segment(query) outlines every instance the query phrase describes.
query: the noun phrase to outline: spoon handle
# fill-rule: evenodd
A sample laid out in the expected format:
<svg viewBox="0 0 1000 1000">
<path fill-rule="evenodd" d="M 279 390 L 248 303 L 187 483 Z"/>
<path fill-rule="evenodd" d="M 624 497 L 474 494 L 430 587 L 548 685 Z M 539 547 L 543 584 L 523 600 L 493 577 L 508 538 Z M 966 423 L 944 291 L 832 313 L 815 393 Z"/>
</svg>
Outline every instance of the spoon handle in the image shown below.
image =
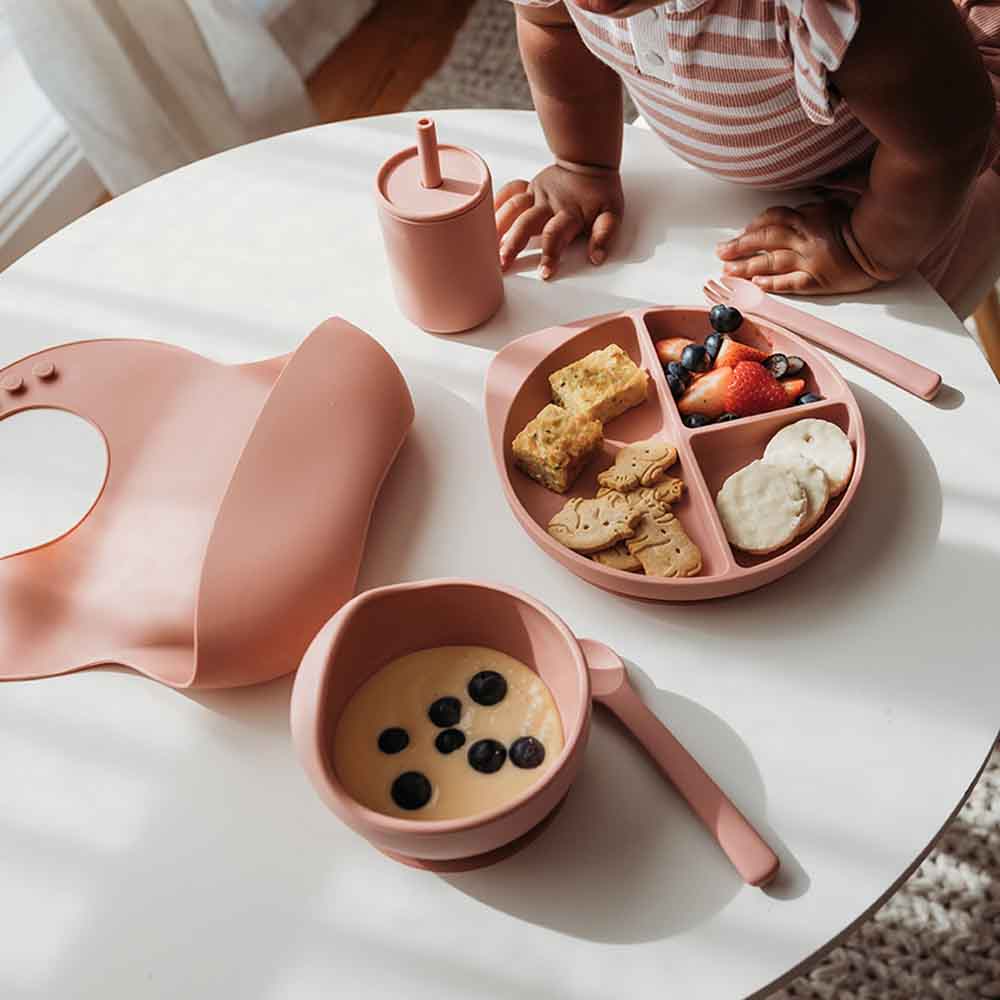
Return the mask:
<svg viewBox="0 0 1000 1000">
<path fill-rule="evenodd" d="M 942 381 L 940 374 L 883 346 L 764 294 L 762 303 L 752 311 L 795 332 L 812 343 L 831 351 L 899 387 L 925 400 L 932 400 L 939 391 Z"/>
<path fill-rule="evenodd" d="M 638 696 L 629 683 L 608 694 L 596 694 L 595 698 L 613 712 L 643 746 L 661 770 L 712 834 L 744 880 L 752 886 L 763 886 L 776 875 L 780 862 L 776 855 L 759 834 L 698 763 Z"/>
</svg>

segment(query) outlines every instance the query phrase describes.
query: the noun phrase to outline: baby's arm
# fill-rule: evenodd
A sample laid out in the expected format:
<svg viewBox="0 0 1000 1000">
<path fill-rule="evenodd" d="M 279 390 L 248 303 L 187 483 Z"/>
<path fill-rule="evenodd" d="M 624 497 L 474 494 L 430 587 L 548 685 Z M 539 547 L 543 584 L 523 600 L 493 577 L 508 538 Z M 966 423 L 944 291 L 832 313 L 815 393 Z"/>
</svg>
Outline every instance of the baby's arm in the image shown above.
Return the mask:
<svg viewBox="0 0 1000 1000">
<path fill-rule="evenodd" d="M 852 209 L 837 201 L 792 208 L 772 208 L 751 222 L 742 236 L 718 248 L 727 273 L 750 277 L 766 290 L 788 293 L 838 293 L 860 291 L 908 272 L 926 257 L 958 214 L 983 163 L 993 123 L 994 97 L 982 60 L 952 0 L 912 0 L 904 7 L 889 0 L 865 0 L 860 26 L 833 81 L 850 108 L 879 141 L 864 192 Z"/>
<path fill-rule="evenodd" d="M 623 123 L 621 83 L 617 74 L 601 62 L 586 48 L 562 3 L 556 6 L 535 8 L 519 6 L 517 23 L 519 47 L 535 105 L 550 148 L 557 160 L 615 171 L 619 168 L 622 145 Z"/>
<path fill-rule="evenodd" d="M 871 167 L 868 189 L 853 210 L 846 236 L 864 269 L 879 280 L 890 280 L 912 269 L 931 251 L 958 214 L 981 167 L 990 137 L 995 111 L 993 91 L 981 58 L 952 0 L 910 0 L 904 10 L 889 0 L 866 0 L 860 28 L 834 80 L 850 107 L 880 142 Z"/>
<path fill-rule="evenodd" d="M 502 266 L 507 267 L 535 235 L 542 235 L 541 275 L 550 278 L 565 247 L 581 233 L 590 232 L 590 258 L 595 265 L 602 261 L 624 207 L 619 174 L 623 126 L 621 83 L 616 73 L 597 60 L 585 47 L 562 3 L 549 7 L 518 7 L 518 38 L 523 61 L 540 121 L 556 161 L 530 181 L 515 180 L 502 187 L 497 196 L 497 226 L 502 239 L 500 253 Z"/>
</svg>

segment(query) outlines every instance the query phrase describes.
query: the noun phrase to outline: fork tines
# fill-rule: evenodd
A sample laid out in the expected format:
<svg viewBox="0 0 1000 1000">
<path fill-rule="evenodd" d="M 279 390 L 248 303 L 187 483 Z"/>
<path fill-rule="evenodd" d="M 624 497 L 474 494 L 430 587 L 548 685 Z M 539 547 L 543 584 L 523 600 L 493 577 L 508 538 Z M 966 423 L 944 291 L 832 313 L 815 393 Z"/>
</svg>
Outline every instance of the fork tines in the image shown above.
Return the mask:
<svg viewBox="0 0 1000 1000">
<path fill-rule="evenodd" d="M 712 279 L 708 279 L 703 287 L 703 293 L 708 300 L 715 303 L 727 303 L 730 297 L 730 292 L 724 285 Z"/>
</svg>

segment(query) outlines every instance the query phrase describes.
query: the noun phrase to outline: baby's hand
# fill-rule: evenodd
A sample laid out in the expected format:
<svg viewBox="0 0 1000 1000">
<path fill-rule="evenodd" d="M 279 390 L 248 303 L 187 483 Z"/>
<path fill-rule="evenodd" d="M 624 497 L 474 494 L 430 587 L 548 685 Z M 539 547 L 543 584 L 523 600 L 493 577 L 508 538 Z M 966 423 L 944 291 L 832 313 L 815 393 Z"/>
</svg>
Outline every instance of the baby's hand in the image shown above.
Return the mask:
<svg viewBox="0 0 1000 1000">
<path fill-rule="evenodd" d="M 849 217 L 849 207 L 838 200 L 805 204 L 796 209 L 785 207 L 770 208 L 753 220 L 739 237 L 716 246 L 717 256 L 724 262 L 723 273 L 749 279 L 766 291 L 788 294 L 828 294 L 851 293 L 869 289 L 879 284 L 857 264 L 841 236 L 841 227 Z"/>
<path fill-rule="evenodd" d="M 505 271 L 533 236 L 542 235 L 542 256 L 539 271 L 545 281 L 554 274 L 562 253 L 572 240 L 584 233 L 589 234 L 589 257 L 594 266 L 602 263 L 624 211 L 624 200 L 619 171 L 580 167 L 582 172 L 554 163 L 540 172 L 532 181 L 514 180 L 502 186 L 495 200 L 496 222 L 500 240 L 500 265 Z"/>
</svg>

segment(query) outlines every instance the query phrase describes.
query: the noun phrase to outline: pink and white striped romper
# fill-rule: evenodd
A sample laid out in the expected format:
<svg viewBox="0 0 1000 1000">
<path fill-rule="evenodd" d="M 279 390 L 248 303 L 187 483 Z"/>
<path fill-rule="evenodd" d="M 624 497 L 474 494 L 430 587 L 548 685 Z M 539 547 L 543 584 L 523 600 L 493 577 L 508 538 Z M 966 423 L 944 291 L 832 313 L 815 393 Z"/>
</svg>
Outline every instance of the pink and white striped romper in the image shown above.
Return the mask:
<svg viewBox="0 0 1000 1000">
<path fill-rule="evenodd" d="M 836 93 L 827 76 L 839 67 L 860 22 L 863 0 L 669 0 L 630 18 L 620 19 L 584 12 L 570 0 L 565 4 L 584 43 L 597 58 L 617 71 L 645 120 L 679 156 L 698 167 L 729 181 L 773 190 L 822 184 L 839 170 L 870 156 L 877 142 Z M 955 0 L 983 56 L 997 95 L 998 116 L 994 134 L 994 156 L 1000 149 L 1000 0 Z M 942 243 L 922 270 L 933 282 L 949 261 L 964 227 L 957 225 L 942 235 Z M 559 0 L 513 0 L 533 6 L 552 6 Z"/>
</svg>

